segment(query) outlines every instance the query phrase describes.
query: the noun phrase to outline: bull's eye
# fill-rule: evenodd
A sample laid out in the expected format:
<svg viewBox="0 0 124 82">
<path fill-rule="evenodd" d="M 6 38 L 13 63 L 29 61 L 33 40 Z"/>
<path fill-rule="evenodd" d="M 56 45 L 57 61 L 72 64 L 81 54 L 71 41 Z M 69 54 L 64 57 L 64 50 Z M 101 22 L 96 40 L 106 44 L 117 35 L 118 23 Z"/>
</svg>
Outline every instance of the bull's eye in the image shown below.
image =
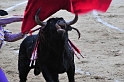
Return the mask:
<svg viewBox="0 0 124 82">
<path fill-rule="evenodd" d="M 61 20 L 56 21 L 59 23 L 60 21 Z"/>
</svg>

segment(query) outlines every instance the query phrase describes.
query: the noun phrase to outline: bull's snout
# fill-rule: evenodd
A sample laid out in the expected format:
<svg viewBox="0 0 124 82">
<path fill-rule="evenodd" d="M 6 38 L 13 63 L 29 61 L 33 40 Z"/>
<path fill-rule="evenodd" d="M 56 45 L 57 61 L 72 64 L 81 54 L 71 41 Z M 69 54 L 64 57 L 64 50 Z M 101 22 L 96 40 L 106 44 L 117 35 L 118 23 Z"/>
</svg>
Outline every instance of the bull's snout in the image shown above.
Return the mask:
<svg viewBox="0 0 124 82">
<path fill-rule="evenodd" d="M 61 26 L 56 23 L 57 32 L 60 33 L 65 33 L 65 30 L 61 28 Z"/>
<path fill-rule="evenodd" d="M 65 33 L 65 30 L 63 29 L 57 29 L 57 32 L 60 33 Z"/>
</svg>

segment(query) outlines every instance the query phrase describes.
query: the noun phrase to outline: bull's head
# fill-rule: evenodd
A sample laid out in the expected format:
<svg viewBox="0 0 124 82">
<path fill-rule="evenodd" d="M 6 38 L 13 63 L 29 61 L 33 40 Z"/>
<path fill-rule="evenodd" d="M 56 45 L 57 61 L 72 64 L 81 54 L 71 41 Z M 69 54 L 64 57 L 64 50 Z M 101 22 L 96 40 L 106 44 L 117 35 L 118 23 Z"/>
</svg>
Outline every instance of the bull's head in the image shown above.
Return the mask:
<svg viewBox="0 0 124 82">
<path fill-rule="evenodd" d="M 79 30 L 73 27 L 70 26 L 76 23 L 78 19 L 78 15 L 75 14 L 75 18 L 71 21 L 67 22 L 62 18 L 56 18 L 57 20 L 55 22 L 55 26 L 57 30 L 58 33 L 65 33 L 65 32 L 73 29 L 77 31 L 80 39 L 80 32 L 78 31 Z M 48 22 L 42 22 L 39 18 L 39 16 L 38 16 L 40 12 L 40 8 L 39 8 L 35 16 L 35 20 L 37 24 L 43 27 L 45 27 L 46 26 Z"/>
</svg>

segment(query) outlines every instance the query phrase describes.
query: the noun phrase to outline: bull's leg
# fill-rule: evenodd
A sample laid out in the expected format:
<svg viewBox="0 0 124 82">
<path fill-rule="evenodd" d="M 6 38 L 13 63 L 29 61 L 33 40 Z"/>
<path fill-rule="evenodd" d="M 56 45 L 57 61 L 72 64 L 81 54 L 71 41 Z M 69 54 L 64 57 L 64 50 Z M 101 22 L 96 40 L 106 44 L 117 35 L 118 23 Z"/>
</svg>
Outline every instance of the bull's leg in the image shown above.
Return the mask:
<svg viewBox="0 0 124 82">
<path fill-rule="evenodd" d="M 40 69 L 40 65 L 38 59 L 37 59 L 34 69 L 34 73 L 35 75 L 39 75 L 41 71 Z"/>
<path fill-rule="evenodd" d="M 59 78 L 58 80 L 59 75 L 58 74 L 54 74 L 53 73 L 52 78 L 54 81 L 55 82 L 59 82 Z"/>
<path fill-rule="evenodd" d="M 30 58 L 28 61 L 28 57 L 27 59 L 26 54 L 21 54 L 20 52 L 19 57 L 18 64 L 18 68 L 19 74 L 20 82 L 26 82 L 28 73 L 29 73 L 30 69 L 29 65 L 30 61 Z"/>
<path fill-rule="evenodd" d="M 26 82 L 28 73 L 29 73 L 30 69 L 29 68 L 27 69 L 22 70 L 24 69 L 22 68 L 19 69 L 19 74 L 20 82 Z"/>
<path fill-rule="evenodd" d="M 69 81 L 70 82 L 75 82 L 74 75 L 75 77 L 75 67 L 74 66 L 72 67 L 70 66 L 69 70 L 67 72 L 68 77 Z"/>
<path fill-rule="evenodd" d="M 45 78 L 46 82 L 54 82 L 51 75 L 46 66 L 42 65 L 41 64 L 41 69 L 43 77 Z"/>
</svg>

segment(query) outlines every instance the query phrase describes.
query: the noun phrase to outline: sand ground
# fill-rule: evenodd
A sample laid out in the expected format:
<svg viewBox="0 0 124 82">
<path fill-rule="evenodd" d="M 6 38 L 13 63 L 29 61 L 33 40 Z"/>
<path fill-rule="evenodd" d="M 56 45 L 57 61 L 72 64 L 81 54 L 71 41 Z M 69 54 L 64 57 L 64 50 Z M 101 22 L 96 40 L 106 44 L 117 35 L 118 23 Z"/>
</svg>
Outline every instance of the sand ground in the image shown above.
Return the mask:
<svg viewBox="0 0 124 82">
<path fill-rule="evenodd" d="M 76 32 L 74 31 L 69 32 L 69 36 L 73 43 L 80 49 L 82 54 L 85 57 L 78 60 L 75 55 L 75 59 L 76 71 L 75 78 L 76 82 L 124 82 L 124 58 L 123 60 L 124 54 L 124 33 L 114 29 L 108 27 L 98 22 L 97 20 L 91 12 L 85 15 L 83 15 L 79 16 L 79 18 L 78 22 L 74 25 L 73 26 L 79 29 L 81 33 L 81 37 L 78 41 L 78 36 Z M 18 54 L 19 46 L 23 39 L 15 42 L 5 42 L 5 43 L 0 51 L 0 64 L 1 68 L 3 69 L 9 81 L 10 82 L 17 82 L 19 81 L 18 74 Z M 113 0 L 110 6 L 110 7 L 106 13 L 100 13 L 99 11 L 98 16 L 104 21 L 105 21 L 110 24 L 121 29 L 124 29 L 124 20 L 123 22 L 124 16 L 124 1 L 122 0 Z M 9 0 L 11 1 L 5 0 L 0 0 L 1 1 L 0 5 L 0 9 L 6 9 L 14 5 L 15 4 L 25 1 L 26 0 Z M 45 81 L 41 74 L 35 77 L 32 71 L 29 73 L 27 82 L 45 82 Z M 23 14 L 26 4 L 22 4 L 24 5 L 19 6 L 14 9 L 10 11 L 8 11 L 9 15 L 9 16 L 16 15 L 16 14 L 23 15 Z M 21 21 L 20 23 L 16 23 L 10 24 L 5 27 L 5 29 L 8 29 L 14 33 L 16 33 L 20 31 L 21 27 Z M 65 11 L 60 11 L 55 14 L 51 17 L 63 17 L 67 20 L 71 20 L 73 17 L 73 15 Z M 61 74 L 59 78 L 61 82 L 68 82 L 66 74 Z"/>
</svg>

